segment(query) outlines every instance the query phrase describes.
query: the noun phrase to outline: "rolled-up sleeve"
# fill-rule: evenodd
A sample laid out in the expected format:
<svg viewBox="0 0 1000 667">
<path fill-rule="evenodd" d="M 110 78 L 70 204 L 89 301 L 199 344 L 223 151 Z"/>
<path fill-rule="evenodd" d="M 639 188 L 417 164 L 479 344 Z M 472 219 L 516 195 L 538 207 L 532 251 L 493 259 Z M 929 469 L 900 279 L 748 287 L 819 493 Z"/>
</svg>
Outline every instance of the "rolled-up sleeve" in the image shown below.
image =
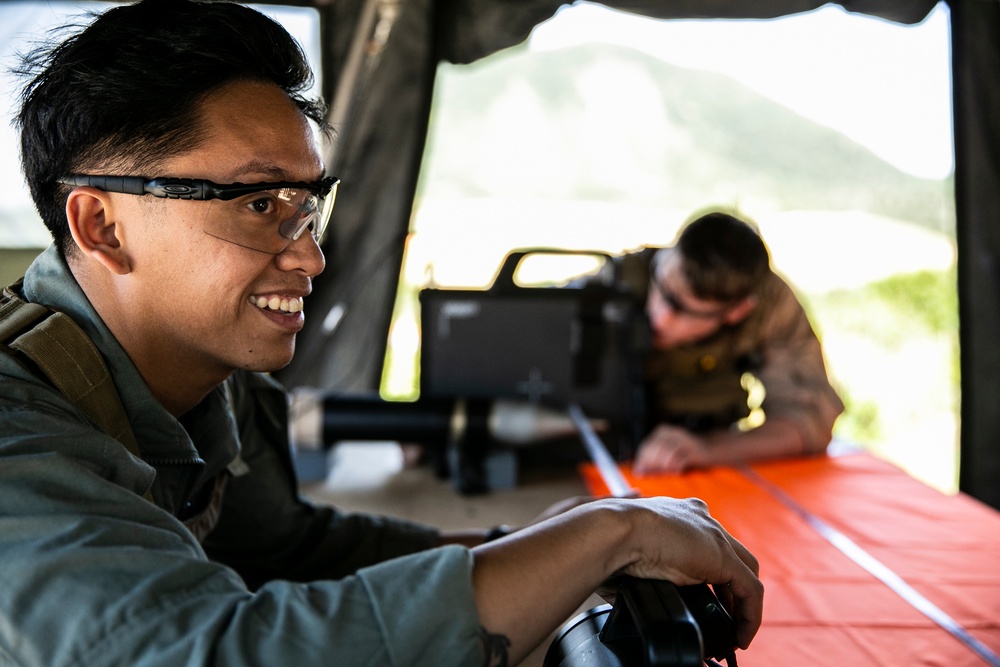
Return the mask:
<svg viewBox="0 0 1000 667">
<path fill-rule="evenodd" d="M 762 408 L 767 418 L 781 418 L 794 424 L 802 436 L 805 453 L 821 453 L 831 441 L 833 425 L 844 409 L 844 405 L 829 380 L 821 344 L 809 321 L 806 313 L 790 288 L 779 280 L 774 280 L 765 297 L 771 306 L 761 330 L 762 361 L 758 374 L 766 392 Z"/>
</svg>

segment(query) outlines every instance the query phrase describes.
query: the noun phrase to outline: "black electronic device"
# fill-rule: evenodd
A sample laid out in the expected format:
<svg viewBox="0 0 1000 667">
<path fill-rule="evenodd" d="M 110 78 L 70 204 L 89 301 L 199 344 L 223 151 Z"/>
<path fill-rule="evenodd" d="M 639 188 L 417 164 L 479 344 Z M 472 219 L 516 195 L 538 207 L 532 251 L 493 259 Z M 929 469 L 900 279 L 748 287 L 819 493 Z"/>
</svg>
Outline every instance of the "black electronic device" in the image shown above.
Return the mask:
<svg viewBox="0 0 1000 667">
<path fill-rule="evenodd" d="M 617 587 L 614 605 L 601 605 L 581 614 L 565 625 L 549 647 L 543 662 L 544 667 L 702 667 L 711 659 L 725 659 L 731 667 L 735 667 L 736 629 L 731 617 L 707 585 L 675 586 L 671 582 L 623 577 Z"/>
<path fill-rule="evenodd" d="M 642 399 L 637 350 L 641 348 L 640 333 L 634 325 L 635 305 L 632 296 L 619 285 L 616 276 L 604 282 L 594 280 L 567 287 L 527 287 L 516 284 L 515 274 L 523 259 L 530 255 L 594 255 L 605 260 L 607 268 L 615 269 L 610 256 L 603 252 L 534 248 L 508 253 L 489 289 L 423 289 L 420 293 L 421 327 L 420 391 L 421 399 L 459 398 L 476 400 L 515 399 L 564 410 L 571 403 L 579 404 L 588 415 L 611 423 L 610 446 L 620 455 L 629 455 L 640 436 Z"/>
</svg>

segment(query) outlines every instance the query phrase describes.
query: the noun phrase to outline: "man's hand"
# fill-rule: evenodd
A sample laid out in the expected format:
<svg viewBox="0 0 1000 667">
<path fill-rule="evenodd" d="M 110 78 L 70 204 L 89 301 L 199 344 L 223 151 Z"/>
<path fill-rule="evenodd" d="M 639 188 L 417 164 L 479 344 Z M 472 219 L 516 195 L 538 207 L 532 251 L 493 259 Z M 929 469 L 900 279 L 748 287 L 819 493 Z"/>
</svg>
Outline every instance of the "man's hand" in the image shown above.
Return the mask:
<svg viewBox="0 0 1000 667">
<path fill-rule="evenodd" d="M 633 465 L 633 470 L 636 474 L 669 473 L 679 473 L 692 468 L 703 467 L 709 465 L 710 451 L 704 439 L 683 428 L 669 425 L 661 424 L 654 429 L 641 444 Z"/>
<path fill-rule="evenodd" d="M 739 647 L 746 649 L 759 627 L 762 616 L 763 587 L 758 578 L 759 566 L 757 559 L 710 515 L 707 505 L 698 498 L 682 499 L 656 497 L 626 502 L 629 509 L 645 512 L 644 520 L 649 522 L 649 528 L 635 532 L 640 541 L 636 552 L 639 558 L 622 571 L 639 578 L 666 579 L 680 586 L 706 582 L 713 584 L 723 604 L 730 608 L 736 622 Z"/>
<path fill-rule="evenodd" d="M 710 516 L 704 501 L 659 497 L 636 499 L 607 498 L 587 503 L 520 530 L 509 537 L 474 548 L 473 588 L 482 626 L 491 634 L 500 634 L 509 640 L 511 662 L 517 663 L 589 597 L 616 574 L 628 574 L 640 578 L 668 580 L 678 585 L 711 583 L 724 604 L 730 607 L 737 629 L 738 646 L 746 649 L 759 627 L 762 619 L 763 587 L 758 578 L 758 563 L 751 553 Z"/>
</svg>

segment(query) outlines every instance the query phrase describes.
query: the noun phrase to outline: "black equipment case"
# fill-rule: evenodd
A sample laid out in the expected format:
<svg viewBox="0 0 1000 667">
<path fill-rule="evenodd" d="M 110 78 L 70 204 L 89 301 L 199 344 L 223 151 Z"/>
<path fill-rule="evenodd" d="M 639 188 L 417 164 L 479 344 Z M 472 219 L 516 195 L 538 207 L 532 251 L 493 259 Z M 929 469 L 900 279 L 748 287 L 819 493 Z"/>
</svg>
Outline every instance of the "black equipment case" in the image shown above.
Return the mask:
<svg viewBox="0 0 1000 667">
<path fill-rule="evenodd" d="M 622 457 L 630 454 L 640 435 L 642 396 L 638 362 L 644 330 L 636 326 L 635 305 L 628 292 L 618 285 L 617 275 L 610 281 L 587 280 L 569 287 L 523 287 L 516 284 L 515 273 L 523 258 L 530 254 L 580 254 L 600 256 L 613 271 L 611 256 L 601 252 L 537 248 L 514 251 L 507 256 L 489 289 L 425 289 L 420 292 L 421 325 L 420 398 L 517 399 L 562 410 L 576 401 L 589 418 L 604 418 L 610 423 L 609 440 L 616 439 L 618 445 L 608 444 Z"/>
</svg>

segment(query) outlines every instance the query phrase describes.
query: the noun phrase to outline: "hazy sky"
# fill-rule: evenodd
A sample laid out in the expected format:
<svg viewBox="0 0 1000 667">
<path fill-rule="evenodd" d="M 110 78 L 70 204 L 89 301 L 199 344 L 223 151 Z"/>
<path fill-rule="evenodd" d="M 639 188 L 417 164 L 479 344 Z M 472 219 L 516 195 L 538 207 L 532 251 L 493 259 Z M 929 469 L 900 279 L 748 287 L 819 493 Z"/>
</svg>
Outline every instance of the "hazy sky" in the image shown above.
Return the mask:
<svg viewBox="0 0 1000 667">
<path fill-rule="evenodd" d="M 724 73 L 803 115 L 842 132 L 904 171 L 923 177 L 942 178 L 953 170 L 949 20 L 947 7 L 942 2 L 924 22 L 912 27 L 848 12 L 832 5 L 810 13 L 768 21 L 662 21 L 616 12 L 598 5 L 582 4 L 563 9 L 553 19 L 535 29 L 530 42 L 533 49 L 552 49 L 596 40 L 631 46 L 678 66 Z"/>
</svg>

